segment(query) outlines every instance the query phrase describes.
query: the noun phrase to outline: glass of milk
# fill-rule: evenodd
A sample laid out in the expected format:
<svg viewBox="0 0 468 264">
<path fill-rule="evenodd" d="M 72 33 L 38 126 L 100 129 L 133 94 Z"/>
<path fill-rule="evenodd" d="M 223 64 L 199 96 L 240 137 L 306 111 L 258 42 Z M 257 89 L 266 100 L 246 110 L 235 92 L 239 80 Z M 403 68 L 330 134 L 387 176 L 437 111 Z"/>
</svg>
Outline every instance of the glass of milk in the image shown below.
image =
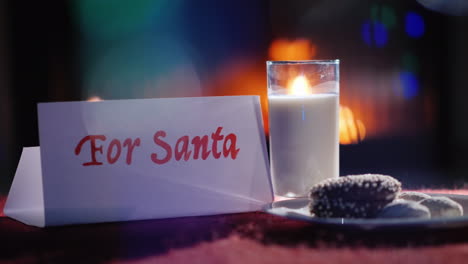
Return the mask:
<svg viewBox="0 0 468 264">
<path fill-rule="evenodd" d="M 276 196 L 289 197 L 306 197 L 311 186 L 325 179 L 339 177 L 339 60 L 311 60 L 309 61 L 267 61 L 268 98 L 269 108 L 269 134 L 271 173 L 274 192 Z"/>
</svg>

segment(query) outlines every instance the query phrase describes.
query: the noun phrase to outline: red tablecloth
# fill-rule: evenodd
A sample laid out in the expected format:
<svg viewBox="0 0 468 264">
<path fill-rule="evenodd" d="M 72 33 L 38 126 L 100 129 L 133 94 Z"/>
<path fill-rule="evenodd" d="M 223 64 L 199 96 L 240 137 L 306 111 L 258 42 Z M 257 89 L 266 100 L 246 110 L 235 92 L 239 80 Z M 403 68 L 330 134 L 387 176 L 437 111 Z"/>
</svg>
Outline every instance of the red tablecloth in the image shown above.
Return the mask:
<svg viewBox="0 0 468 264">
<path fill-rule="evenodd" d="M 5 217 L 0 218 L 0 263 L 154 263 L 331 263 L 468 263 L 468 227 L 431 230 L 420 228 L 389 228 L 369 231 L 352 229 L 344 227 L 332 227 L 295 221 L 258 212 L 251 213 L 168 219 L 44 228 L 45 229 L 30 227 Z"/>
</svg>

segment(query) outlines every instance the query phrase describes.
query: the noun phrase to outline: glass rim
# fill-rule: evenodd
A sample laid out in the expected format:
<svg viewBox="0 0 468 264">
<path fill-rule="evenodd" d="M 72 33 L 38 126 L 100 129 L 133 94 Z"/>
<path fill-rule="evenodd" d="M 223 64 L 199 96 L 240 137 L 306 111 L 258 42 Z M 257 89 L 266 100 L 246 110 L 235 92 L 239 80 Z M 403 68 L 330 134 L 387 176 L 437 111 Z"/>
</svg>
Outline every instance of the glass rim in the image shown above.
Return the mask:
<svg viewBox="0 0 468 264">
<path fill-rule="evenodd" d="M 266 64 L 269 65 L 278 65 L 297 64 L 339 64 L 341 60 L 337 59 L 333 59 L 331 60 L 288 60 L 272 61 L 270 60 L 266 61 Z"/>
</svg>

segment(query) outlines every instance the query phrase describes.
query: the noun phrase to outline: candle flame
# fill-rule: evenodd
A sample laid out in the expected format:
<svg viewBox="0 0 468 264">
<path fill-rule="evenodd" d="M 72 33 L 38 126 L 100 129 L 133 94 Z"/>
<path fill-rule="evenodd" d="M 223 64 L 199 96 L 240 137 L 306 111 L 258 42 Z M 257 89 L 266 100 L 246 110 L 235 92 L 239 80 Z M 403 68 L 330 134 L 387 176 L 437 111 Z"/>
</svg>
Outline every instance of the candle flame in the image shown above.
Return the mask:
<svg viewBox="0 0 468 264">
<path fill-rule="evenodd" d="M 310 87 L 309 83 L 306 77 L 302 76 L 298 76 L 293 80 L 289 86 L 289 94 L 294 95 L 306 95 L 311 94 Z"/>
</svg>

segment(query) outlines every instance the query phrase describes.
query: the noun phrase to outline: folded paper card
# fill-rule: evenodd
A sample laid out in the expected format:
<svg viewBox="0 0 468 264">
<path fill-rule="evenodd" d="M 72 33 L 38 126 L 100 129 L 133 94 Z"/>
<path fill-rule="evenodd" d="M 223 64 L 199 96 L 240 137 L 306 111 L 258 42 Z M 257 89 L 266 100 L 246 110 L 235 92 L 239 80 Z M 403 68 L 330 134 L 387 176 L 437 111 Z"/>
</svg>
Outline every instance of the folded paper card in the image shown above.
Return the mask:
<svg viewBox="0 0 468 264">
<path fill-rule="evenodd" d="M 212 97 L 127 100 L 115 100 L 96 102 L 76 102 L 46 103 L 38 104 L 40 147 L 24 148 L 4 210 L 6 215 L 30 225 L 45 226 L 190 216 L 251 211 L 258 210 L 273 199 L 269 174 L 267 155 L 259 100 L 258 96 Z"/>
</svg>

